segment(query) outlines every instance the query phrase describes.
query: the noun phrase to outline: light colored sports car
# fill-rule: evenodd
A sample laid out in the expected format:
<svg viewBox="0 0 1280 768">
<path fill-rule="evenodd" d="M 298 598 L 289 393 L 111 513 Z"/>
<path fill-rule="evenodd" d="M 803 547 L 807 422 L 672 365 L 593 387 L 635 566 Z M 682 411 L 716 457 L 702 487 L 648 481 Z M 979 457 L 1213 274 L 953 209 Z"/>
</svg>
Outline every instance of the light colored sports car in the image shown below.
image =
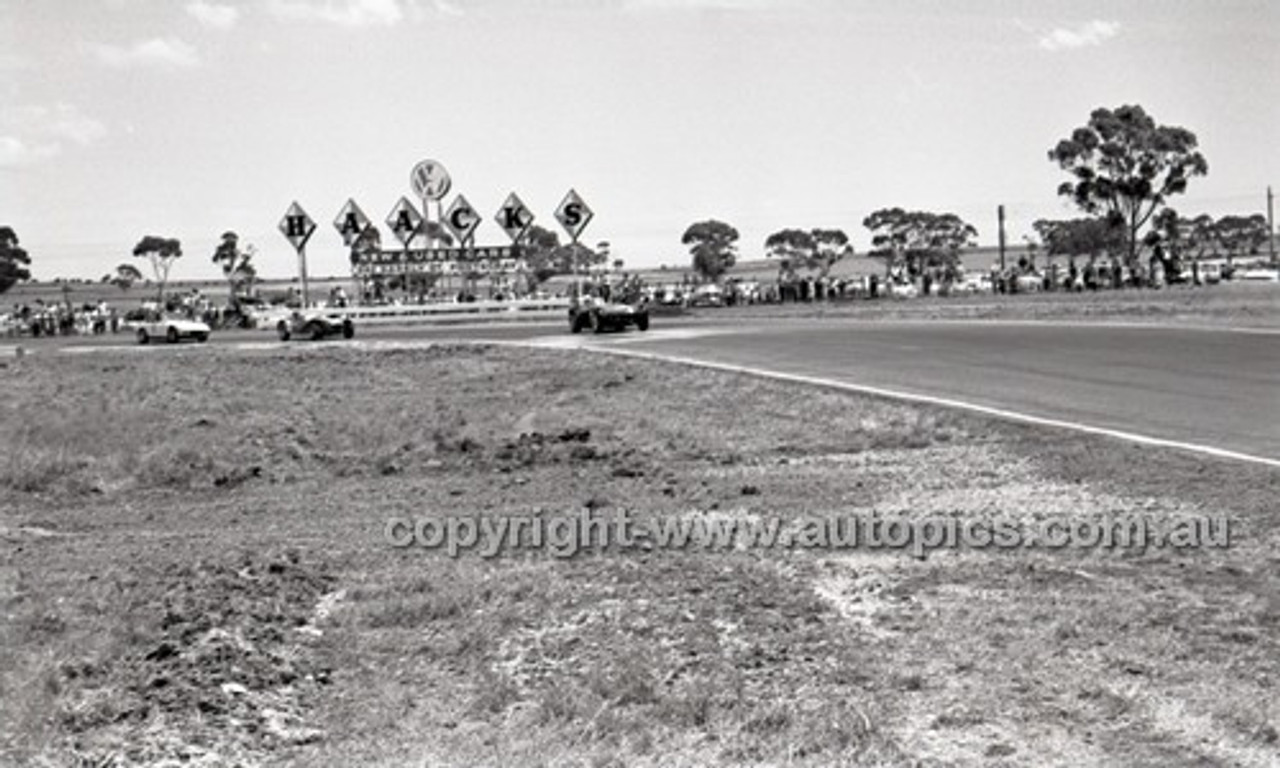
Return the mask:
<svg viewBox="0 0 1280 768">
<path fill-rule="evenodd" d="M 175 316 L 169 316 L 158 313 L 151 313 L 136 323 L 136 336 L 139 344 L 147 344 L 154 340 L 163 340 L 168 343 L 176 343 L 184 339 L 193 339 L 198 342 L 204 342 L 208 340 L 211 328 L 203 322 Z"/>
</svg>

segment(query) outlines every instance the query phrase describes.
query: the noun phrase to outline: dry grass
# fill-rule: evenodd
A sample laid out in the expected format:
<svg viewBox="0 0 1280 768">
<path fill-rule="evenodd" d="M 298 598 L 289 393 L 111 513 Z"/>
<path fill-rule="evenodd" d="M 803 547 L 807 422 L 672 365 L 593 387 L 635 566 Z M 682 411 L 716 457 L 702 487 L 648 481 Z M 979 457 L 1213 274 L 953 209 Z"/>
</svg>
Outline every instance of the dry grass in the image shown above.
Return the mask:
<svg viewBox="0 0 1280 768">
<path fill-rule="evenodd" d="M 1018 427 L 746 377 L 575 353 L 466 348 L 392 352 L 239 353 L 197 349 L 123 356 L 48 356 L 11 362 L 0 428 L 22 462 L 8 458 L 0 493 L 0 764 L 154 765 L 169 757 L 193 764 L 406 765 L 721 765 L 1112 764 L 1274 764 L 1277 752 L 1280 604 L 1273 502 L 1280 474 Z M 488 560 L 386 546 L 382 526 L 388 516 L 542 514 L 586 507 L 628 507 L 642 514 L 800 515 L 813 510 L 1082 517 L 1132 509 L 1155 514 L 1228 513 L 1240 524 L 1238 544 L 1228 551 L 1129 553 L 938 553 L 926 560 L 882 552 L 587 552 L 566 560 L 527 550 Z"/>
</svg>

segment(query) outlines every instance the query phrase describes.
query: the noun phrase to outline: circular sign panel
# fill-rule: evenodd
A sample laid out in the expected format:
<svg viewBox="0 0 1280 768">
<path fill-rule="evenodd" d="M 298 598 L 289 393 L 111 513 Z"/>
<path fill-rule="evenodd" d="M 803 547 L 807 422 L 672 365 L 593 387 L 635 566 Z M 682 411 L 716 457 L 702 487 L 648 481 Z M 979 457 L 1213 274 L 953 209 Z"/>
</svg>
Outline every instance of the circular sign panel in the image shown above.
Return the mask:
<svg viewBox="0 0 1280 768">
<path fill-rule="evenodd" d="M 424 160 L 416 165 L 411 172 L 411 181 L 412 189 L 418 197 L 426 200 L 437 201 L 443 198 L 449 192 L 451 185 L 451 180 L 445 168 L 438 162 L 431 160 Z"/>
</svg>

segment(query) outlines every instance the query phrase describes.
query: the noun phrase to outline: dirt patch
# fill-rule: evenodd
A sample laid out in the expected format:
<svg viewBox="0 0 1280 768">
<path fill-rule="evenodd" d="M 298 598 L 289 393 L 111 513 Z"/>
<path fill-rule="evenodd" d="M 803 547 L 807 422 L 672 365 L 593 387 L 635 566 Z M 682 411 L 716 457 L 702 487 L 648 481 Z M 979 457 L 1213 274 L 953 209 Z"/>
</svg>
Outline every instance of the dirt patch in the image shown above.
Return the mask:
<svg viewBox="0 0 1280 768">
<path fill-rule="evenodd" d="M 155 568 L 140 567 L 113 585 L 124 615 L 116 636 L 94 653 L 62 660 L 49 684 L 58 688 L 60 703 L 58 717 L 67 752 L 84 765 L 154 765 L 167 760 L 205 764 L 254 764 L 276 749 L 319 741 L 325 732 L 308 724 L 304 713 L 310 701 L 330 682 L 332 671 L 318 659 L 314 642 L 323 632 L 316 626 L 317 610 L 331 611 L 333 578 L 292 552 L 278 556 L 248 553 L 234 560 L 214 559 Z"/>
</svg>

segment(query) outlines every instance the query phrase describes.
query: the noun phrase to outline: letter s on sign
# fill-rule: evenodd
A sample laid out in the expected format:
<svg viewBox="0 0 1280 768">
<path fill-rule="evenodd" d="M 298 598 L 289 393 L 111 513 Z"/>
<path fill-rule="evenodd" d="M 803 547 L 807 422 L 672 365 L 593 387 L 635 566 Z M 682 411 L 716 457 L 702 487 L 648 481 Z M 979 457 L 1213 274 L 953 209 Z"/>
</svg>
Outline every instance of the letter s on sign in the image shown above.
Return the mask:
<svg viewBox="0 0 1280 768">
<path fill-rule="evenodd" d="M 569 227 L 575 227 L 581 222 L 582 218 L 581 204 L 574 202 L 566 205 L 564 209 L 564 223 Z"/>
</svg>

